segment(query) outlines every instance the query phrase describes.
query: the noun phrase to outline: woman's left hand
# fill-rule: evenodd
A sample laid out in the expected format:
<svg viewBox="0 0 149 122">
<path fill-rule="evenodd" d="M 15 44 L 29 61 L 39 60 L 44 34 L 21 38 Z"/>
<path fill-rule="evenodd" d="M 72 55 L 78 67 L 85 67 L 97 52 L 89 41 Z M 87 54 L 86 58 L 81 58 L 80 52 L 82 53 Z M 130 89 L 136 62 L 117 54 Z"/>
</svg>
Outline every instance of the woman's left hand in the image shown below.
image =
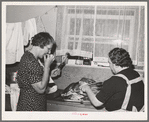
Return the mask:
<svg viewBox="0 0 149 122">
<path fill-rule="evenodd" d="M 60 75 L 61 72 L 59 68 L 57 68 L 51 71 L 51 77 L 55 77 Z"/>
</svg>

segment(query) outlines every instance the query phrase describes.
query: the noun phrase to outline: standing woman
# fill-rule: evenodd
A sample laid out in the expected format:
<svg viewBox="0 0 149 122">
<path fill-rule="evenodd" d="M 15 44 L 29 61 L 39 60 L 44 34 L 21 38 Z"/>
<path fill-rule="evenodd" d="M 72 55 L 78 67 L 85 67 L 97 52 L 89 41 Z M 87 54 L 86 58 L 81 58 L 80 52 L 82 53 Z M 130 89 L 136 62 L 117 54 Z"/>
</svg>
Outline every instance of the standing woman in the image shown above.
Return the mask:
<svg viewBox="0 0 149 122">
<path fill-rule="evenodd" d="M 52 63 L 55 59 L 53 55 L 48 55 L 51 54 L 51 50 L 54 43 L 55 43 L 53 38 L 49 33 L 45 32 L 41 32 L 37 34 L 32 38 L 32 48 L 30 51 L 26 51 L 22 57 L 20 61 L 18 72 L 18 78 L 17 76 L 18 83 L 20 90 L 20 94 L 18 103 L 17 107 L 17 111 L 46 111 L 46 96 L 45 91 L 49 80 L 50 68 L 50 67 Z M 41 59 L 39 58 L 44 58 L 44 68 L 39 64 L 38 59 Z"/>
</svg>

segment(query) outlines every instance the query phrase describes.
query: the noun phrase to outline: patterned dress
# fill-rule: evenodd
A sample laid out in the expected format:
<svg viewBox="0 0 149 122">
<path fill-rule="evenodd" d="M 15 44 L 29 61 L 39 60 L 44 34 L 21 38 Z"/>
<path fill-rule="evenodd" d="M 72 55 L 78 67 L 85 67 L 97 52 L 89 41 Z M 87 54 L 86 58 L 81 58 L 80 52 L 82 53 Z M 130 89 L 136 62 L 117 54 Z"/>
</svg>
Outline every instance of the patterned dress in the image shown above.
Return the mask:
<svg viewBox="0 0 149 122">
<path fill-rule="evenodd" d="M 37 59 L 35 58 L 33 54 L 27 51 L 26 51 L 22 57 L 20 62 L 18 72 L 18 76 L 17 78 L 20 89 L 20 94 L 18 103 L 17 107 L 17 111 L 46 111 L 46 95 L 45 93 L 41 94 L 37 93 L 34 88 L 33 88 L 31 84 L 32 84 L 42 81 L 43 71 L 43 67 L 39 64 Z"/>
</svg>

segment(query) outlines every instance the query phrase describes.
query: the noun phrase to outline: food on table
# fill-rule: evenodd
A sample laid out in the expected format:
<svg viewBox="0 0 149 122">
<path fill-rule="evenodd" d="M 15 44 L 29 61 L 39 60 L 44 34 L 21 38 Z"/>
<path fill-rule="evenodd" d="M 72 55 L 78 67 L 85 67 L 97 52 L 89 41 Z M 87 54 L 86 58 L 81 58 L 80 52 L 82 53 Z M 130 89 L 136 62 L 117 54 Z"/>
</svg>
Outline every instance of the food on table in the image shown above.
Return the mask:
<svg viewBox="0 0 149 122">
<path fill-rule="evenodd" d="M 61 97 L 65 100 L 70 101 L 68 100 L 73 101 L 80 101 L 89 100 L 89 99 L 86 93 L 83 93 L 80 88 L 80 83 L 83 82 L 87 83 L 90 87 L 94 94 L 97 94 L 100 90 L 102 86 L 102 82 L 97 82 L 92 79 L 86 78 L 84 77 L 82 78 L 77 82 L 69 84 L 64 90 L 61 94 Z"/>
</svg>

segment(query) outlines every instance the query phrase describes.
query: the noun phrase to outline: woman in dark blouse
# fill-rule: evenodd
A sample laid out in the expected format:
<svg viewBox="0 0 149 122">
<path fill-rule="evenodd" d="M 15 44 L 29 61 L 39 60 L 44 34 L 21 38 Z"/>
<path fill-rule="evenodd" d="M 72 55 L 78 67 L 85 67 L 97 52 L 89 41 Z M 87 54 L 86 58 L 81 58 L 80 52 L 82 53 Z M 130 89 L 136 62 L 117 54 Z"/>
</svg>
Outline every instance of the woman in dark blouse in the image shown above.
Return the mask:
<svg viewBox="0 0 149 122">
<path fill-rule="evenodd" d="M 18 72 L 18 78 L 17 76 L 18 83 L 20 90 L 20 94 L 18 103 L 17 107 L 17 111 L 46 111 L 46 96 L 45 92 L 49 79 L 50 67 L 52 63 L 55 59 L 55 57 L 51 54 L 51 50 L 54 43 L 55 43 L 53 38 L 49 33 L 43 32 L 41 32 L 37 34 L 32 38 L 32 48 L 30 51 L 26 51 L 22 57 L 20 61 Z M 44 58 L 44 67 L 41 66 L 37 60 L 41 58 Z"/>
<path fill-rule="evenodd" d="M 100 91 L 95 95 L 87 84 L 82 84 L 82 86 L 80 87 L 82 90 L 82 91 L 86 92 L 90 100 L 95 107 L 99 107 L 104 106 L 107 111 L 134 111 L 133 108 L 137 109 L 137 111 L 143 111 L 144 105 L 144 84 L 143 80 L 140 76 L 140 74 L 136 71 L 135 71 L 133 66 L 132 61 L 129 54 L 125 49 L 121 48 L 115 48 L 109 52 L 108 59 L 110 67 L 110 68 L 114 74 L 112 77 L 105 81 L 104 80 L 103 86 Z"/>
</svg>

